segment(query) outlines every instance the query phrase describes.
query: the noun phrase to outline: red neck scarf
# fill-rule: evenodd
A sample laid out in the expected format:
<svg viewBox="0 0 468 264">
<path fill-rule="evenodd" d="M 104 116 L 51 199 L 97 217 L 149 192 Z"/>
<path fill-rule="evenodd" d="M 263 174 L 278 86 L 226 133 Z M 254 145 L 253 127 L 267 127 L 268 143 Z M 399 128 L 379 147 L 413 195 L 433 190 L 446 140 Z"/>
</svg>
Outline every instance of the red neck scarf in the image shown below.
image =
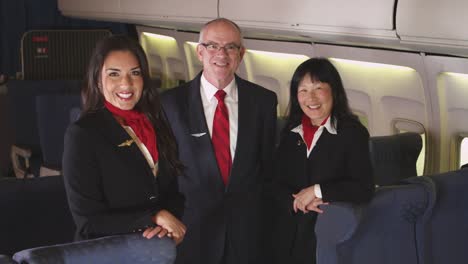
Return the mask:
<svg viewBox="0 0 468 264">
<path fill-rule="evenodd" d="M 303 134 L 304 140 L 307 146 L 307 149 L 310 149 L 314 136 L 319 127 L 325 124 L 327 121 L 329 117 L 325 118 L 322 122 L 320 126 L 315 126 L 312 123 L 309 117 L 305 114 L 303 114 L 302 119 L 302 124 Z"/>
<path fill-rule="evenodd" d="M 146 147 L 150 153 L 153 159 L 154 164 L 158 161 L 158 155 L 159 157 L 156 141 L 157 143 L 155 130 L 148 119 L 145 114 L 142 113 L 135 110 L 123 110 L 118 108 L 114 106 L 109 102 L 105 101 L 105 107 L 115 116 L 122 119 L 124 121 L 124 125 L 130 126 L 136 135 L 140 140 Z"/>
</svg>

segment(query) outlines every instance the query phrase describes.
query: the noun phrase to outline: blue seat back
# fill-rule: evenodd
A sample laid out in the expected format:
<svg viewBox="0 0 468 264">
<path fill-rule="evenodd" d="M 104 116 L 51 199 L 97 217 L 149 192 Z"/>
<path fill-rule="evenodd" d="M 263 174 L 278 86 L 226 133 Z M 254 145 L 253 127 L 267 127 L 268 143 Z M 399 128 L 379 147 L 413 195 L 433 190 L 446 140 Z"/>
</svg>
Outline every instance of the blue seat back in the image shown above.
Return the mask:
<svg viewBox="0 0 468 264">
<path fill-rule="evenodd" d="M 16 253 L 13 257 L 18 263 L 33 264 L 60 264 L 64 263 L 73 264 L 89 263 L 110 264 L 118 263 L 121 264 L 171 264 L 175 261 L 176 251 L 174 242 L 168 238 L 160 239 L 156 237 L 148 240 L 139 233 L 127 235 L 113 236 L 59 245 L 29 249 Z"/>
<path fill-rule="evenodd" d="M 395 184 L 406 178 L 410 177 L 417 176 L 416 163 L 422 148 L 422 140 L 420 134 L 409 132 L 388 136 L 371 137 L 369 140 L 369 145 L 370 157 L 373 170 L 375 183 L 380 186 L 390 185 Z"/>
<path fill-rule="evenodd" d="M 357 264 L 368 263 L 391 264 L 397 263 L 402 264 L 419 264 L 422 252 L 421 245 L 417 239 L 421 231 L 420 227 L 429 220 L 432 210 L 430 199 L 435 191 L 433 184 L 428 181 L 424 183 L 416 183 L 394 186 L 387 186 L 378 188 L 374 197 L 368 205 L 351 207 L 337 204 L 330 204 L 331 211 L 327 212 L 327 206 L 324 206 L 324 213 L 319 215 L 315 230 L 317 238 L 317 264 Z"/>
<path fill-rule="evenodd" d="M 81 81 L 73 80 L 47 80 L 39 81 L 17 80 L 12 80 L 8 82 L 8 90 L 9 112 L 12 116 L 10 119 L 15 135 L 15 143 L 27 145 L 34 147 L 33 150 L 40 150 L 39 136 L 37 126 L 37 121 L 35 113 L 36 109 L 36 102 L 35 97 L 39 95 L 54 94 L 79 94 L 81 87 Z"/>
<path fill-rule="evenodd" d="M 12 178 L 4 179 L 0 180 L 0 209 L 1 213 L 0 222 L 0 254 L 12 255 L 15 252 L 28 248 L 67 242 L 73 241 L 75 226 L 69 209 L 62 176 L 52 176 L 48 177 L 43 177 L 22 179 Z"/>
<path fill-rule="evenodd" d="M 435 184 L 436 188 L 436 201 L 431 220 L 427 226 L 423 233 L 424 237 L 423 239 L 426 244 L 425 250 L 424 263 L 433 264 L 454 263 L 468 263 L 468 252 L 467 248 L 468 242 L 468 169 L 461 169 L 461 170 L 434 175 L 428 176 Z"/>
<path fill-rule="evenodd" d="M 61 94 L 72 94 L 79 95 L 82 81 L 76 80 L 43 80 L 39 81 L 23 80 L 10 80 L 7 85 L 8 87 L 7 102 L 8 100 L 9 125 L 13 139 L 12 144 L 32 150 L 32 156 L 30 161 L 33 175 L 39 175 L 39 168 L 42 162 L 41 145 L 40 141 L 38 124 L 36 112 L 36 96 L 42 95 Z"/>
<path fill-rule="evenodd" d="M 9 120 L 9 109 L 7 106 L 8 101 L 7 100 L 7 96 L 0 91 L 0 150 L 0 178 L 8 176 L 8 168 L 10 164 L 10 149 L 12 142 L 12 135 L 13 137 L 12 129 L 9 124 L 10 124 Z"/>
<path fill-rule="evenodd" d="M 0 255 L 0 264 L 15 264 L 18 262 L 16 262 L 8 256 L 4 255 Z"/>
<path fill-rule="evenodd" d="M 79 108 L 81 103 L 80 96 L 77 94 L 52 94 L 48 95 L 40 95 L 36 97 L 36 109 L 41 151 L 42 151 L 43 163 L 47 167 L 60 170 L 64 145 L 64 134 L 70 122 L 70 111 L 74 108 Z"/>
<path fill-rule="evenodd" d="M 70 110 L 69 117 L 70 124 L 78 120 L 81 114 L 81 107 L 74 107 Z"/>
</svg>

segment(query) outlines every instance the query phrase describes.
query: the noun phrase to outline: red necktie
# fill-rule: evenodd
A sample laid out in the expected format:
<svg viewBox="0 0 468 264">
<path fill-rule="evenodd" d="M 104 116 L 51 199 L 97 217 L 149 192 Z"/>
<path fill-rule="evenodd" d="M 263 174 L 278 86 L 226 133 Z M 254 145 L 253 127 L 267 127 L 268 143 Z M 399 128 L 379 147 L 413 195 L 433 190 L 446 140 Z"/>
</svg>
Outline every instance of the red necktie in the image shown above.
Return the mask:
<svg viewBox="0 0 468 264">
<path fill-rule="evenodd" d="M 228 183 L 228 179 L 230 172 L 232 163 L 231 158 L 230 147 L 229 128 L 229 120 L 228 111 L 224 101 L 226 94 L 223 90 L 218 90 L 215 95 L 218 101 L 213 120 L 212 141 L 218 166 L 220 170 L 223 181 L 226 185 Z"/>
</svg>

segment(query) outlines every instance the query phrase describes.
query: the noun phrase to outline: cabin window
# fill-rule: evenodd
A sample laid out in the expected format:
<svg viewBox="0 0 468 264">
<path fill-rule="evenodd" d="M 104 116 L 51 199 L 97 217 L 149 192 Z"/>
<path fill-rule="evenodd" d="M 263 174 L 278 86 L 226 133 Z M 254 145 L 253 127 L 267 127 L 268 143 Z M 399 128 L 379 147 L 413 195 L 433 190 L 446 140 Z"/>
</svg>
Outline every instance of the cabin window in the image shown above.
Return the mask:
<svg viewBox="0 0 468 264">
<path fill-rule="evenodd" d="M 427 135 L 424 126 L 420 123 L 415 121 L 402 119 L 394 119 L 393 124 L 394 130 L 398 133 L 413 132 L 417 133 L 421 136 L 422 142 L 422 147 L 416 163 L 417 175 L 420 176 L 424 174 L 425 163 L 426 157 Z"/>
<path fill-rule="evenodd" d="M 160 79 L 160 88 L 165 89 L 171 88 L 179 85 L 181 79 L 184 80 L 186 75 L 185 70 L 185 63 L 183 55 L 180 50 L 176 39 L 170 36 L 145 32 L 141 36 L 140 41 L 144 50 L 147 55 L 150 69 L 151 79 Z"/>
<path fill-rule="evenodd" d="M 197 50 L 198 43 L 196 42 L 186 41 L 184 44 L 184 50 L 187 62 L 189 79 L 193 79 L 194 78 L 202 71 L 203 67 L 197 56 Z"/>
<path fill-rule="evenodd" d="M 468 164 L 468 136 L 463 138 L 462 138 L 460 146 L 460 155 L 459 166 L 461 166 L 465 164 Z"/>
</svg>

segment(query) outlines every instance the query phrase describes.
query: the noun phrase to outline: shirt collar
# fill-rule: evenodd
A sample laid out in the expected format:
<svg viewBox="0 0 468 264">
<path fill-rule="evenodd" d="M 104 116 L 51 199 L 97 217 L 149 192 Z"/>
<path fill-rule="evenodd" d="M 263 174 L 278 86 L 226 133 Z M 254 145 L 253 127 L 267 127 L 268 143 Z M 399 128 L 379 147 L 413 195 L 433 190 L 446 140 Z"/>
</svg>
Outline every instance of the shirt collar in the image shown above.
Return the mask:
<svg viewBox="0 0 468 264">
<path fill-rule="evenodd" d="M 201 88 L 206 99 L 207 99 L 209 103 L 213 98 L 218 89 L 213 85 L 205 78 L 203 74 L 202 73 L 201 80 Z M 233 80 L 223 89 L 226 93 L 226 97 L 224 97 L 228 100 L 231 100 L 235 102 L 237 102 L 237 86 L 234 77 Z"/>
<path fill-rule="evenodd" d="M 337 124 L 337 122 L 335 118 L 334 126 L 331 125 L 331 119 L 333 118 L 328 118 L 328 119 L 325 124 L 320 126 L 319 128 L 321 127 L 325 127 L 330 134 L 337 134 L 337 132 L 335 128 Z M 302 135 L 303 133 L 303 131 L 302 124 L 299 124 L 299 125 L 291 130 L 293 132 L 298 133 Z"/>
</svg>

